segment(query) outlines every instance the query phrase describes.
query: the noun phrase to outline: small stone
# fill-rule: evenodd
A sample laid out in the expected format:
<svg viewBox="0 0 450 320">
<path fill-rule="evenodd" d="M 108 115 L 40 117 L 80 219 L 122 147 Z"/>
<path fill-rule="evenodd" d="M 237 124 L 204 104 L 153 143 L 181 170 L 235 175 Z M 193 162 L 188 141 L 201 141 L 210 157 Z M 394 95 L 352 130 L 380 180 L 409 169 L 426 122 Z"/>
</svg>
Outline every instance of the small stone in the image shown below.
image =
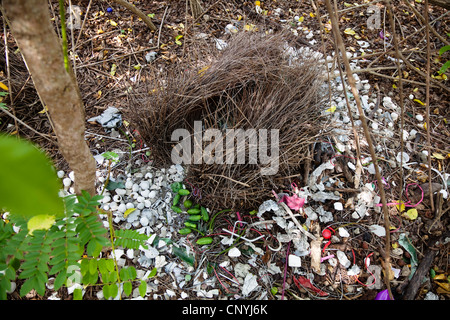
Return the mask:
<svg viewBox="0 0 450 320">
<path fill-rule="evenodd" d="M 117 195 L 122 196 L 126 194 L 126 190 L 124 189 L 119 188 L 115 189 L 115 191 Z"/>
<path fill-rule="evenodd" d="M 142 226 L 147 226 L 149 223 L 149 219 L 147 217 L 143 216 L 142 218 L 141 216 L 140 223 Z"/>
<path fill-rule="evenodd" d="M 127 209 L 125 204 L 124 203 L 120 203 L 117 208 L 117 212 L 118 211 L 122 213 L 124 213 Z"/>
<path fill-rule="evenodd" d="M 57 172 L 58 179 L 59 177 L 61 180 L 64 176 L 65 172 L 61 170 Z"/>
<path fill-rule="evenodd" d="M 417 114 L 416 117 L 416 119 L 420 122 L 421 122 L 425 119 L 424 118 L 421 114 Z"/>
<path fill-rule="evenodd" d="M 125 188 L 128 189 L 132 189 L 133 185 L 133 181 L 131 179 L 127 179 L 127 180 L 125 184 Z"/>
<path fill-rule="evenodd" d="M 155 199 L 157 196 L 157 192 L 154 190 L 153 190 L 149 193 L 148 197 L 151 199 Z"/>
<path fill-rule="evenodd" d="M 70 186 L 72 182 L 70 178 L 64 178 L 63 180 L 63 184 L 65 187 L 69 187 Z"/>
<path fill-rule="evenodd" d="M 141 184 L 140 182 L 139 186 L 141 189 L 142 190 L 150 189 L 149 188 L 150 186 L 148 181 L 141 181 Z"/>
</svg>

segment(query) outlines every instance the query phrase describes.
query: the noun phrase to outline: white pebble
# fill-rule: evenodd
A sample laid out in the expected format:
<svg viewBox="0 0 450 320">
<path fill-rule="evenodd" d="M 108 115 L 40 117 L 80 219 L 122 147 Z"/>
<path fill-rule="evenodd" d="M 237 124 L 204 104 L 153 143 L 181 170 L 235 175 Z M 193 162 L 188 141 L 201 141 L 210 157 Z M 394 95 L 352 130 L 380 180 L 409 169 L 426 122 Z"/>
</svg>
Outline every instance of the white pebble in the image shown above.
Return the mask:
<svg viewBox="0 0 450 320">
<path fill-rule="evenodd" d="M 63 180 L 63 184 L 65 187 L 69 187 L 71 185 L 72 181 L 70 178 L 64 178 Z"/>
<path fill-rule="evenodd" d="M 421 114 L 417 114 L 416 117 L 416 119 L 420 122 L 421 122 L 425 119 L 424 118 Z"/>
<path fill-rule="evenodd" d="M 133 192 L 138 192 L 139 190 L 139 185 L 137 184 L 133 184 L 132 189 Z"/>
<path fill-rule="evenodd" d="M 69 178 L 73 181 L 75 181 L 75 178 L 74 171 L 71 171 L 68 176 L 69 176 Z"/>
<path fill-rule="evenodd" d="M 398 118 L 399 117 L 398 113 L 394 112 L 392 112 L 391 115 L 392 120 L 395 122 Z"/>
<path fill-rule="evenodd" d="M 134 208 L 134 204 L 132 202 L 128 202 L 126 205 L 126 209 L 129 209 Z"/>
<path fill-rule="evenodd" d="M 65 172 L 61 170 L 57 172 L 58 179 L 59 177 L 61 180 L 64 176 Z"/>
<path fill-rule="evenodd" d="M 127 258 L 129 259 L 133 259 L 134 257 L 134 250 L 132 249 L 128 249 L 126 252 Z"/>
<path fill-rule="evenodd" d="M 110 209 L 113 211 L 117 210 L 118 206 L 118 203 L 116 202 L 112 202 L 110 205 Z"/>
<path fill-rule="evenodd" d="M 140 210 L 144 209 L 145 206 L 143 202 L 141 202 L 137 204 L 136 207 L 136 208 Z"/>
<path fill-rule="evenodd" d="M 120 213 L 124 213 L 126 210 L 127 209 L 125 204 L 124 203 L 120 203 L 120 204 L 117 209 L 117 211 L 122 212 Z"/>
<path fill-rule="evenodd" d="M 372 126 L 371 124 L 372 128 L 372 129 L 377 130 L 378 128 L 378 124 L 376 122 L 372 122 Z"/>
<path fill-rule="evenodd" d="M 150 185 L 149 185 L 148 181 L 141 181 L 141 184 L 140 182 L 139 187 L 142 189 L 140 190 L 144 190 L 149 189 Z"/>
<path fill-rule="evenodd" d="M 152 199 L 156 198 L 157 196 L 157 192 L 153 190 L 149 193 L 149 198 Z"/>
<path fill-rule="evenodd" d="M 117 195 L 122 196 L 126 194 L 126 190 L 124 189 L 119 188 L 115 189 L 115 191 Z"/>
<path fill-rule="evenodd" d="M 144 191 L 143 189 L 140 193 L 142 197 L 147 198 L 149 196 L 150 190 L 146 189 Z"/>
<path fill-rule="evenodd" d="M 111 201 L 111 197 L 109 195 L 105 195 L 101 201 L 105 204 L 110 202 Z"/>
<path fill-rule="evenodd" d="M 127 180 L 125 184 L 125 188 L 128 189 L 132 189 L 133 185 L 133 181 L 131 179 L 127 179 Z"/>
</svg>

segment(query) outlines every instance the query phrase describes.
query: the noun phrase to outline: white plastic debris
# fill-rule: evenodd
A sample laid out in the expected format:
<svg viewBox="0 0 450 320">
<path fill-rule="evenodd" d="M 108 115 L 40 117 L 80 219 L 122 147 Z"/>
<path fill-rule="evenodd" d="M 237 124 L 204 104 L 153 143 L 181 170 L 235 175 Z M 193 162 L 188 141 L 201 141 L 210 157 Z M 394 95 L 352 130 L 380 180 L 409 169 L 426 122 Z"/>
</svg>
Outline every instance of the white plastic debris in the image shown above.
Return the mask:
<svg viewBox="0 0 450 320">
<path fill-rule="evenodd" d="M 344 268 L 348 268 L 351 264 L 351 263 L 345 254 L 345 253 L 340 250 L 337 250 L 336 255 L 337 253 L 337 257 L 340 263 Z"/>
<path fill-rule="evenodd" d="M 408 163 L 410 159 L 409 155 L 405 152 L 399 152 L 396 157 L 397 162 L 400 163 L 402 160 L 403 164 Z"/>
<path fill-rule="evenodd" d="M 103 126 L 104 128 L 111 129 L 116 127 L 121 123 L 122 119 L 121 115 L 118 109 L 110 106 L 100 115 L 92 118 L 88 119 L 88 122 L 96 122 Z"/>
<path fill-rule="evenodd" d="M 252 274 L 253 273 L 248 273 L 245 278 L 244 281 L 244 283 L 242 289 L 242 294 L 245 298 L 247 296 L 259 286 L 257 280 L 257 276 Z"/>
<path fill-rule="evenodd" d="M 147 63 L 149 63 L 155 60 L 157 55 L 157 52 L 153 51 L 150 51 L 152 52 L 148 52 L 145 56 L 145 60 L 146 58 Z"/>
<path fill-rule="evenodd" d="M 350 269 L 347 270 L 347 275 L 350 276 L 355 276 L 359 274 L 361 270 L 360 269 L 357 265 L 353 265 Z"/>
<path fill-rule="evenodd" d="M 235 257 L 239 257 L 241 255 L 241 251 L 238 248 L 234 247 L 232 248 L 228 251 L 228 256 L 233 258 Z"/>
<path fill-rule="evenodd" d="M 219 50 L 223 50 L 227 47 L 227 43 L 224 40 L 215 38 L 214 39 L 216 46 L 216 48 Z"/>
<path fill-rule="evenodd" d="M 342 211 L 343 209 L 343 204 L 340 202 L 335 202 L 334 205 L 335 210 Z"/>
<path fill-rule="evenodd" d="M 301 267 L 301 259 L 300 257 L 296 255 L 290 254 L 288 257 L 288 265 L 291 267 Z"/>
<path fill-rule="evenodd" d="M 348 231 L 343 227 L 340 227 L 338 230 L 340 237 L 347 238 L 345 237 L 350 237 L 350 235 Z"/>
<path fill-rule="evenodd" d="M 370 226 L 369 227 L 369 231 L 370 231 L 376 235 L 380 237 L 382 237 L 386 235 L 386 231 L 385 228 L 379 225 L 374 224 Z"/>
</svg>

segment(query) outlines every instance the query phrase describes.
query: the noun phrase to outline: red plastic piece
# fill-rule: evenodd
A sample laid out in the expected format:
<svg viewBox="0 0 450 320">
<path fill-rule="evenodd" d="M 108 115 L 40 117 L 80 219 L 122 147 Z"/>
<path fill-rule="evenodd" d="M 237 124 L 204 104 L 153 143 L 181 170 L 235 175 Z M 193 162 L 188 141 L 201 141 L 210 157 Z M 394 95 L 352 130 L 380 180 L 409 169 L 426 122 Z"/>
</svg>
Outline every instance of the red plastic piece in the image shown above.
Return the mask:
<svg viewBox="0 0 450 320">
<path fill-rule="evenodd" d="M 329 295 L 328 293 L 322 290 L 317 288 L 313 285 L 311 283 L 308 279 L 302 276 L 298 276 L 298 279 L 295 278 L 295 276 L 293 276 L 293 279 L 296 286 L 300 289 L 301 289 L 301 287 L 311 290 L 323 297 Z"/>
</svg>

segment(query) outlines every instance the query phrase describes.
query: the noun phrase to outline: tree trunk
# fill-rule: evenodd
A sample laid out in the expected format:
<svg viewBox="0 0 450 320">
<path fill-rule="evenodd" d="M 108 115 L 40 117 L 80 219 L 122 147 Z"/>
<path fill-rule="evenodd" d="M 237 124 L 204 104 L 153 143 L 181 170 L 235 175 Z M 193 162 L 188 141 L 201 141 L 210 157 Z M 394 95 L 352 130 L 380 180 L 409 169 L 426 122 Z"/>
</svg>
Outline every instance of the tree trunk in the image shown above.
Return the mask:
<svg viewBox="0 0 450 320">
<path fill-rule="evenodd" d="M 85 121 L 84 108 L 79 89 L 73 74 L 66 71 L 64 65 L 61 41 L 57 36 L 51 23 L 47 0 L 3 0 L 3 5 L 6 14 L 10 21 L 11 31 L 16 40 L 30 72 L 36 89 L 47 107 L 54 126 L 60 151 L 75 174 L 75 191 L 79 194 L 83 190 L 95 195 L 95 172 L 96 168 L 95 161 L 84 139 L 85 129 Z"/>
</svg>

